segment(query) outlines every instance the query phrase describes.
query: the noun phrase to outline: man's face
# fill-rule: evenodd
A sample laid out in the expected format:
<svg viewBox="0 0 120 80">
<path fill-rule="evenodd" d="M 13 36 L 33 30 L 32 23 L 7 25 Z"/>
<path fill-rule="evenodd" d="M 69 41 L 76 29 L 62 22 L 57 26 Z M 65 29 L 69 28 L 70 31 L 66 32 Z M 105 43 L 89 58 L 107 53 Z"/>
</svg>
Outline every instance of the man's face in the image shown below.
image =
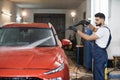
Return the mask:
<svg viewBox="0 0 120 80">
<path fill-rule="evenodd" d="M 103 24 L 104 20 L 104 19 L 97 17 L 95 17 L 95 22 L 96 26 L 101 26 Z"/>
</svg>

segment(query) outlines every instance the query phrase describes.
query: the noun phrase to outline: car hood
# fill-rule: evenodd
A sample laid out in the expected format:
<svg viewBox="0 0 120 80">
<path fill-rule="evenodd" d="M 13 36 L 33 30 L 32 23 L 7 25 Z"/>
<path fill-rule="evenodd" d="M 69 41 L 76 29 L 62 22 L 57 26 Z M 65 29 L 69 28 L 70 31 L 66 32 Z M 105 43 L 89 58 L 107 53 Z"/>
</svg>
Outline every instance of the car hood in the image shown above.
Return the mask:
<svg viewBox="0 0 120 80">
<path fill-rule="evenodd" d="M 38 48 L 40 47 L 29 49 L 19 49 L 7 47 L 0 47 L 0 68 L 3 69 L 1 68 L 6 69 L 52 69 L 58 66 L 58 65 L 55 64 L 58 54 L 59 56 L 59 51 L 58 47 L 50 47 Z"/>
</svg>

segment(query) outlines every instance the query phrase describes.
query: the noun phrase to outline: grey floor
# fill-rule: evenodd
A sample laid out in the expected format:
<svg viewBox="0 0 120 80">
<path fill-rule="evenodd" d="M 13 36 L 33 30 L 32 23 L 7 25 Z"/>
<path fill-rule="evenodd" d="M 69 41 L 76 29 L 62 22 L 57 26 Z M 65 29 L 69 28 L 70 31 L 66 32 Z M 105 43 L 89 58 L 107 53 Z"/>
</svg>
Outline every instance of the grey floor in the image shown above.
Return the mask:
<svg viewBox="0 0 120 80">
<path fill-rule="evenodd" d="M 67 55 L 69 64 L 70 76 L 70 80 L 94 80 L 92 79 L 93 77 L 92 72 L 87 70 L 82 66 L 84 65 L 76 66 L 76 58 L 75 53 L 72 52 L 74 51 L 65 51 Z"/>
</svg>

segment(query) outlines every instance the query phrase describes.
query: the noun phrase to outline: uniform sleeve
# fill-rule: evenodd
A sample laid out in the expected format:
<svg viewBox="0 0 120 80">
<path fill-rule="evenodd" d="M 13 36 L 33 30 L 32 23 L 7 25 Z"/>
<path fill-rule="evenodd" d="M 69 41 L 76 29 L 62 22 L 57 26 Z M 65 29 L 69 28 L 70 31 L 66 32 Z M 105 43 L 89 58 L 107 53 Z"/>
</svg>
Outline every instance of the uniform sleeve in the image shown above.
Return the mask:
<svg viewBox="0 0 120 80">
<path fill-rule="evenodd" d="M 100 38 L 104 35 L 105 31 L 105 29 L 103 28 L 99 28 L 95 34 Z"/>
</svg>

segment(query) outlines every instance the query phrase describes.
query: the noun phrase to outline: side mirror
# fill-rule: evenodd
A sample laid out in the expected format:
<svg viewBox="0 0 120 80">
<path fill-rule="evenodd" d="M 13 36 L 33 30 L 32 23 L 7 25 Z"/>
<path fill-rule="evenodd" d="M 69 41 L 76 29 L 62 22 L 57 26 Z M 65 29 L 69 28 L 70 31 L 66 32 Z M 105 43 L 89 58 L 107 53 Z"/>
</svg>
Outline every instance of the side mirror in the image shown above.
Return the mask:
<svg viewBox="0 0 120 80">
<path fill-rule="evenodd" d="M 62 42 L 62 46 L 68 46 L 72 45 L 72 42 L 71 41 L 67 39 L 63 39 Z"/>
</svg>

